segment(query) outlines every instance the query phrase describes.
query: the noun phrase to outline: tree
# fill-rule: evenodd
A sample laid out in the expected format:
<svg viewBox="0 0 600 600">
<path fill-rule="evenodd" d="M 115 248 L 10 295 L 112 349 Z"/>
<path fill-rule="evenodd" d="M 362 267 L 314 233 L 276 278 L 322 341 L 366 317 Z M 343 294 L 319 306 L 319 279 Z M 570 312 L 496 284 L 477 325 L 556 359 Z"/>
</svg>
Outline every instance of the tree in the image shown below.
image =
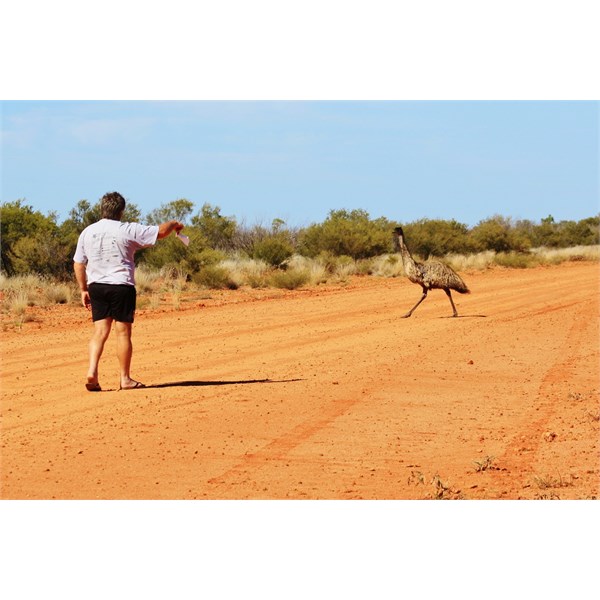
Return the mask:
<svg viewBox="0 0 600 600">
<path fill-rule="evenodd" d="M 207 245 L 211 248 L 224 251 L 232 249 L 233 243 L 237 228 L 237 224 L 235 219 L 222 216 L 219 207 L 205 203 L 198 214 L 193 217 L 191 221 L 192 227 L 196 228 L 205 240 Z"/>
<path fill-rule="evenodd" d="M 286 222 L 281 219 L 277 218 L 273 220 L 270 232 L 261 227 L 263 235 L 255 237 L 250 250 L 250 255 L 254 258 L 265 262 L 275 267 L 279 267 L 294 254 L 294 247 L 290 231 L 284 228 Z"/>
<path fill-rule="evenodd" d="M 24 274 L 35 273 L 39 275 L 53 277 L 63 280 L 72 279 L 72 257 L 74 252 L 64 243 L 57 229 L 50 233 L 39 232 L 30 237 L 21 237 L 14 246 L 13 251 L 14 258 L 13 263 L 14 274 Z"/>
<path fill-rule="evenodd" d="M 29 247 L 33 243 L 56 238 L 58 233 L 58 229 L 55 219 L 55 215 L 45 216 L 38 211 L 34 211 L 30 205 L 24 204 L 24 198 L 15 201 L 2 203 L 0 207 L 1 268 L 4 273 L 11 275 L 27 272 L 27 267 L 20 260 L 24 248 L 19 252 L 18 244 L 21 240 L 30 239 Z"/>
<path fill-rule="evenodd" d="M 78 235 L 88 226 L 100 220 L 101 218 L 101 200 L 99 200 L 92 206 L 86 198 L 78 201 L 75 207 L 69 211 L 69 217 L 61 226 L 65 232 L 74 232 Z M 141 218 L 141 213 L 137 205 L 127 202 L 123 216 L 122 221 L 127 222 L 139 222 Z"/>
<path fill-rule="evenodd" d="M 88 226 L 96 222 L 101 219 L 101 215 L 100 200 L 93 207 L 88 201 L 84 199 L 79 201 L 75 207 L 69 211 L 69 217 L 68 222 L 72 224 L 74 230 L 80 233 Z"/>
<path fill-rule="evenodd" d="M 192 213 L 194 206 L 193 202 L 183 198 L 162 204 L 159 208 L 152 211 L 146 216 L 146 222 L 150 225 L 157 225 L 170 220 L 176 220 L 184 224 L 191 213 Z"/>
<path fill-rule="evenodd" d="M 355 259 L 368 258 L 392 251 L 391 235 L 392 225 L 384 216 L 375 220 L 371 220 L 368 212 L 358 209 L 350 211 L 343 209 L 341 210 L 332 210 L 325 221 L 321 224 L 313 224 L 303 231 L 299 237 L 300 250 L 308 256 L 316 256 L 323 252 L 329 252 L 336 256 L 349 256 Z"/>
<path fill-rule="evenodd" d="M 548 215 L 548 217 L 542 219 L 540 224 L 534 229 L 533 234 L 532 242 L 534 246 L 539 247 L 545 246 L 552 247 L 556 247 L 560 245 L 557 225 L 552 215 Z"/>
<path fill-rule="evenodd" d="M 514 229 L 511 219 L 496 215 L 488 219 L 479 222 L 471 231 L 471 238 L 473 242 L 475 251 L 492 250 L 496 252 L 508 252 L 512 251 L 523 252 L 527 250 L 531 247 L 531 241 L 526 237 Z"/>
<path fill-rule="evenodd" d="M 534 232 L 534 242 L 536 246 L 561 247 L 570 247 L 580 245 L 591 245 L 600 243 L 600 217 L 591 217 L 578 221 L 561 221 L 557 223 L 554 220 L 550 221 L 543 219 L 541 224 Z"/>
<path fill-rule="evenodd" d="M 465 253 L 469 251 L 468 226 L 453 220 L 449 221 L 443 220 L 422 219 L 415 222 L 407 224 L 404 229 L 412 251 L 417 255 L 424 258 L 431 256 L 443 256 L 449 253 Z"/>
</svg>

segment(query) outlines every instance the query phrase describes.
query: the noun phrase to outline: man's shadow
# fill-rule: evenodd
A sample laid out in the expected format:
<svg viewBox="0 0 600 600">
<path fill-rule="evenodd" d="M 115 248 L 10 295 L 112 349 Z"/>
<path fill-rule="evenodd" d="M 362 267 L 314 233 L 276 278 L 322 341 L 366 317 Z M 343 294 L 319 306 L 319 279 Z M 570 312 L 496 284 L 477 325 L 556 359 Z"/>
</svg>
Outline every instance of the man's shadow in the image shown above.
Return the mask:
<svg viewBox="0 0 600 600">
<path fill-rule="evenodd" d="M 256 379 L 252 380 L 220 381 L 188 380 L 145 385 L 145 388 L 157 388 L 180 387 L 198 387 L 213 386 L 236 385 L 259 384 L 287 383 L 301 381 L 303 380 L 301 379 L 275 380 L 267 379 Z"/>
</svg>

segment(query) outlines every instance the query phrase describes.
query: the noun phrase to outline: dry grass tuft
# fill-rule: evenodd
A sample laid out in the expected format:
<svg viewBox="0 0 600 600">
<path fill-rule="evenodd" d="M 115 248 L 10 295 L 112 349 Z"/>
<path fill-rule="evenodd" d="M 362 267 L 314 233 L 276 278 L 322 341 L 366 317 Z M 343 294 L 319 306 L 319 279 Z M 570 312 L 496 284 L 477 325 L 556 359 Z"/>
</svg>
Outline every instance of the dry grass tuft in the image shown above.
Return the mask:
<svg viewBox="0 0 600 600">
<path fill-rule="evenodd" d="M 600 260 L 600 246 L 595 245 L 593 246 L 577 246 L 569 248 L 552 249 L 550 248 L 537 248 L 530 250 L 531 254 L 535 256 L 540 260 L 541 264 L 559 264 L 563 262 L 592 261 L 596 261 Z"/>
<path fill-rule="evenodd" d="M 219 267 L 227 271 L 229 278 L 239 287 L 247 285 L 253 288 L 263 288 L 268 286 L 268 279 L 270 274 L 271 268 L 265 261 L 239 257 L 234 257 L 217 263 Z"/>
<path fill-rule="evenodd" d="M 534 476 L 534 482 L 538 488 L 543 490 L 570 487 L 574 485 L 573 480 L 573 476 L 570 476 L 568 480 L 564 479 L 559 473 L 557 478 L 551 475 L 538 476 Z"/>
<path fill-rule="evenodd" d="M 140 294 L 156 292 L 162 284 L 162 280 L 161 273 L 157 271 L 153 271 L 144 266 L 141 266 L 136 269 L 135 276 L 136 289 Z"/>
<path fill-rule="evenodd" d="M 28 293 L 24 291 L 18 291 L 12 296 L 8 302 L 8 308 L 10 312 L 14 315 L 18 317 L 23 317 L 25 313 L 27 308 L 30 304 L 29 297 Z"/>
<path fill-rule="evenodd" d="M 476 466 L 475 471 L 477 472 L 481 472 L 485 471 L 489 469 L 493 470 L 497 469 L 493 465 L 495 458 L 494 456 L 486 456 L 480 461 L 473 461 Z"/>
<path fill-rule="evenodd" d="M 21 305 L 30 306 L 46 306 L 50 304 L 68 304 L 79 298 L 75 283 L 60 283 L 45 277 L 30 274 L 11 277 L 2 276 L 0 280 L 0 288 L 3 293 L 4 299 L 3 303 L 12 312 Z"/>
<path fill-rule="evenodd" d="M 286 271 L 296 275 L 290 275 L 290 279 L 304 279 L 306 284 L 311 285 L 319 285 L 327 282 L 328 278 L 328 273 L 327 268 L 324 262 L 318 258 L 312 259 L 298 255 L 294 255 L 286 262 Z"/>
<path fill-rule="evenodd" d="M 390 278 L 404 276 L 405 274 L 402 261 L 399 255 L 390 255 L 386 254 L 372 259 L 369 262 L 369 267 L 368 274 L 378 277 Z"/>
<path fill-rule="evenodd" d="M 578 247 L 556 249 L 544 248 L 535 248 L 526 253 L 510 252 L 506 253 L 502 252 L 487 251 L 469 255 L 449 254 L 444 257 L 444 261 L 456 271 L 483 270 L 495 266 L 510 268 L 529 268 L 541 265 L 556 265 L 564 262 L 583 261 L 600 261 L 600 246 L 576 246 Z"/>
<path fill-rule="evenodd" d="M 445 262 L 456 271 L 480 270 L 484 270 L 493 265 L 496 254 L 492 250 L 468 255 L 450 254 L 445 257 Z"/>
<path fill-rule="evenodd" d="M 43 298 L 50 304 L 68 304 L 72 302 L 74 297 L 74 285 L 60 284 L 58 285 L 51 285 L 43 288 Z"/>
</svg>

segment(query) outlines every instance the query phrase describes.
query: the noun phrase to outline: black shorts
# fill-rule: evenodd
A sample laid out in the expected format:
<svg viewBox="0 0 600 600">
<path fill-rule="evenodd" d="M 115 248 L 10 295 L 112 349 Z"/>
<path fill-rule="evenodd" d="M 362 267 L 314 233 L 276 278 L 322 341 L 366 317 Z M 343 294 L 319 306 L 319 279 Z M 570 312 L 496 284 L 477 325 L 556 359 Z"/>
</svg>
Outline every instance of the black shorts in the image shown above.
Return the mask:
<svg viewBox="0 0 600 600">
<path fill-rule="evenodd" d="M 112 318 L 117 321 L 127 323 L 133 323 L 136 306 L 136 290 L 134 286 L 126 285 L 117 285 L 97 283 L 91 283 L 88 289 L 91 301 L 92 317 L 93 321 L 96 321 L 108 318 Z"/>
</svg>

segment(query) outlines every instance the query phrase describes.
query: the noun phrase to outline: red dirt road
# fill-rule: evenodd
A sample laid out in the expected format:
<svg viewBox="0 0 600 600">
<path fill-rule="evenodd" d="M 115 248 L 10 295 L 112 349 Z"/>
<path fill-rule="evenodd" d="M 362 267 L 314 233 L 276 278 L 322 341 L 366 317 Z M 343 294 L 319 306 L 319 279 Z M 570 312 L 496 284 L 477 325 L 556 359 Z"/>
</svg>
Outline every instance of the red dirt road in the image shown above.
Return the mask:
<svg viewBox="0 0 600 600">
<path fill-rule="evenodd" d="M 113 337 L 109 340 L 101 365 L 102 393 L 89 393 L 83 388 L 91 323 L 83 308 L 59 307 L 44 311 L 21 330 L 2 333 L 1 497 L 7 499 L 392 499 L 458 498 L 471 499 L 597 498 L 600 491 L 599 442 L 599 264 L 571 263 L 559 266 L 526 270 L 495 270 L 463 274 L 473 294 L 454 297 L 461 318 L 448 318 L 452 310 L 443 292 L 434 290 L 409 320 L 400 318 L 417 300 L 421 290 L 404 279 L 355 278 L 349 284 L 289 292 L 224 292 L 179 311 L 140 311 L 134 329 L 133 375 L 151 387 L 133 391 L 119 391 Z"/>
</svg>

